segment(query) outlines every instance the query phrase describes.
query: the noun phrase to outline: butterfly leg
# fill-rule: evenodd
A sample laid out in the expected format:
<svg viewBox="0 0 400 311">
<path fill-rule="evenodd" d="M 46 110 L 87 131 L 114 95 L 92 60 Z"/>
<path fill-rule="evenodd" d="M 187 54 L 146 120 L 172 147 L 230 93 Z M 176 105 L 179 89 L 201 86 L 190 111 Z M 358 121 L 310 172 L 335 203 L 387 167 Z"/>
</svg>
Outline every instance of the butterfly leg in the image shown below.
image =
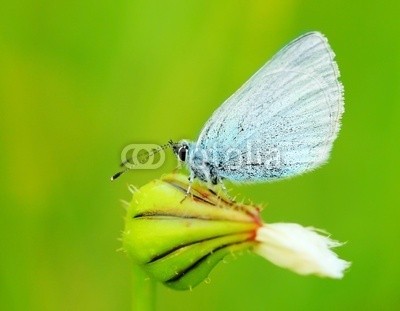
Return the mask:
<svg viewBox="0 0 400 311">
<path fill-rule="evenodd" d="M 176 167 L 175 168 L 174 170 L 173 168 L 173 173 L 177 173 L 182 167 L 182 165 L 180 161 L 178 161 L 178 163 Z"/>
<path fill-rule="evenodd" d="M 210 180 L 212 187 L 217 190 L 217 194 L 219 198 L 220 196 L 220 192 L 222 191 L 224 195 L 228 198 L 230 198 L 228 191 L 223 181 L 223 178 L 219 176 L 218 171 L 213 167 L 211 167 L 210 172 Z"/>
<path fill-rule="evenodd" d="M 222 191 L 222 192 L 228 199 L 232 200 L 232 199 L 229 194 L 228 191 L 228 190 L 225 185 L 222 179 L 223 178 L 218 178 L 218 184 L 220 187 L 220 191 Z"/>
<path fill-rule="evenodd" d="M 219 179 L 219 184 L 221 187 L 221 188 L 226 195 L 228 194 L 228 191 L 223 181 L 221 180 L 223 179 Z"/>
<path fill-rule="evenodd" d="M 194 182 L 195 174 L 192 172 L 191 172 L 189 177 L 188 180 L 189 178 L 189 183 L 186 193 L 184 197 L 180 202 L 181 203 L 187 198 L 190 193 L 190 191 L 192 186 L 193 180 Z"/>
</svg>

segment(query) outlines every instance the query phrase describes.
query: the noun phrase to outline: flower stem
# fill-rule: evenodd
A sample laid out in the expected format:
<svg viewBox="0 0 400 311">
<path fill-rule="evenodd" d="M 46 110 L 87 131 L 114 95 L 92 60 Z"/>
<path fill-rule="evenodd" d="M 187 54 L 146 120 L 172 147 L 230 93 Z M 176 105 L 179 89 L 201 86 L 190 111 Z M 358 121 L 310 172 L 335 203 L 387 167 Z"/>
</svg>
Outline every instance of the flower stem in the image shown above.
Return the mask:
<svg viewBox="0 0 400 311">
<path fill-rule="evenodd" d="M 134 264 L 133 273 L 133 279 L 132 302 L 132 311 L 155 311 L 156 301 L 155 297 L 156 293 L 156 282 L 151 278 L 138 266 Z"/>
</svg>

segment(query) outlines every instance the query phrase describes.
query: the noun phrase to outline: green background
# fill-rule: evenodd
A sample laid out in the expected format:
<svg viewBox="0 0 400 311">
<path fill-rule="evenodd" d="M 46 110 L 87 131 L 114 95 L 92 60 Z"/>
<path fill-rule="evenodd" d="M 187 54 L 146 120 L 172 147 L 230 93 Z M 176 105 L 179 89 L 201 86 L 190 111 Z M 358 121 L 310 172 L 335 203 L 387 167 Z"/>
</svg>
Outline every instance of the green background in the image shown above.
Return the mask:
<svg viewBox="0 0 400 311">
<path fill-rule="evenodd" d="M 396 1 L 167 1 L 2 1 L 0 13 L 0 247 L 0 310 L 129 310 L 131 302 L 131 262 L 118 249 L 124 214 L 118 199 L 130 199 L 126 184 L 142 185 L 175 167 L 175 158 L 169 152 L 167 164 L 157 170 L 132 172 L 111 184 L 108 177 L 117 170 L 122 148 L 129 143 L 164 143 L 169 139 L 196 138 L 203 124 L 215 109 L 284 44 L 306 31 L 318 30 L 326 34 L 336 54 L 345 88 L 346 110 L 341 131 L 328 165 L 310 174 L 282 182 L 239 187 L 238 192 L 256 202 L 267 204 L 262 217 L 269 222 L 294 222 L 327 229 L 335 238 L 349 243 L 337 250 L 340 256 L 354 263 L 342 281 L 299 276 L 274 266 L 256 255 L 248 254 L 218 266 L 212 273 L 210 284 L 202 284 L 191 292 L 177 292 L 158 285 L 157 307 L 161 310 L 397 310 L 400 306 L 400 264 L 399 155 L 400 81 L 399 6 Z"/>
</svg>

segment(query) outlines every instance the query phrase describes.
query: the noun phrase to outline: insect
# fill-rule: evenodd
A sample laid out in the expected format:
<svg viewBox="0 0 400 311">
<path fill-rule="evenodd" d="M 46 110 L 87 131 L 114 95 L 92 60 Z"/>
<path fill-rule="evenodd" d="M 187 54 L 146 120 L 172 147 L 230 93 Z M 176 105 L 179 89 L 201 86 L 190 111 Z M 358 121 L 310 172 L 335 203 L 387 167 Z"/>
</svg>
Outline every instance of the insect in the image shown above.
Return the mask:
<svg viewBox="0 0 400 311">
<path fill-rule="evenodd" d="M 270 181 L 294 176 L 313 170 L 327 161 L 331 148 L 340 128 L 340 120 L 344 109 L 343 88 L 338 79 L 340 75 L 333 52 L 324 36 L 317 32 L 310 32 L 292 41 L 282 49 L 214 112 L 204 126 L 196 142 L 184 140 L 172 145 L 173 149 L 179 160 L 186 163 L 190 172 L 190 180 L 196 178 L 215 184 L 227 179 L 236 182 L 257 182 Z"/>
<path fill-rule="evenodd" d="M 344 110 L 343 87 L 339 79 L 339 72 L 334 53 L 323 35 L 317 32 L 311 32 L 298 37 L 283 48 L 215 111 L 203 127 L 196 142 L 185 140 L 170 144 L 179 161 L 184 162 L 190 171 L 190 182 L 196 178 L 215 185 L 225 179 L 235 182 L 258 182 L 271 181 L 291 177 L 313 170 L 326 162 L 340 128 L 340 120 Z"/>
</svg>

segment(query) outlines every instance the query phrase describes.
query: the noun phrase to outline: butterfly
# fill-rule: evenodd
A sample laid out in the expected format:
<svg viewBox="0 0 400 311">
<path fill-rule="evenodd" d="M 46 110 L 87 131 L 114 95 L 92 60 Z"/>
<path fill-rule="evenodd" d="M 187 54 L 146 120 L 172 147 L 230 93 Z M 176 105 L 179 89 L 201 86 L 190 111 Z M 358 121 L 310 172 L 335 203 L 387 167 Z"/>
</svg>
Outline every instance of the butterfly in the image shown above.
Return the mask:
<svg viewBox="0 0 400 311">
<path fill-rule="evenodd" d="M 196 141 L 182 140 L 175 143 L 170 140 L 169 145 L 180 161 L 185 163 L 190 172 L 189 180 L 192 181 L 196 178 L 215 185 L 221 183 L 224 179 L 239 183 L 248 182 L 264 182 L 287 178 L 305 173 L 319 167 L 327 161 L 334 141 L 338 135 L 341 117 L 344 111 L 343 87 L 339 79 L 340 75 L 334 54 L 325 36 L 318 32 L 310 32 L 299 37 L 284 47 L 216 110 L 205 124 Z M 113 175 L 114 179 L 123 172 Z"/>
<path fill-rule="evenodd" d="M 215 111 L 204 126 L 196 142 L 185 140 L 172 144 L 172 148 L 178 159 L 186 164 L 190 172 L 190 179 L 199 178 L 200 180 L 216 184 L 225 179 L 237 182 L 257 182 L 272 181 L 297 175 L 313 170 L 326 162 L 340 128 L 340 120 L 344 110 L 343 86 L 339 80 L 339 69 L 334 59 L 335 55 L 324 36 L 318 32 L 310 32 L 294 40 L 283 48 Z"/>
</svg>

